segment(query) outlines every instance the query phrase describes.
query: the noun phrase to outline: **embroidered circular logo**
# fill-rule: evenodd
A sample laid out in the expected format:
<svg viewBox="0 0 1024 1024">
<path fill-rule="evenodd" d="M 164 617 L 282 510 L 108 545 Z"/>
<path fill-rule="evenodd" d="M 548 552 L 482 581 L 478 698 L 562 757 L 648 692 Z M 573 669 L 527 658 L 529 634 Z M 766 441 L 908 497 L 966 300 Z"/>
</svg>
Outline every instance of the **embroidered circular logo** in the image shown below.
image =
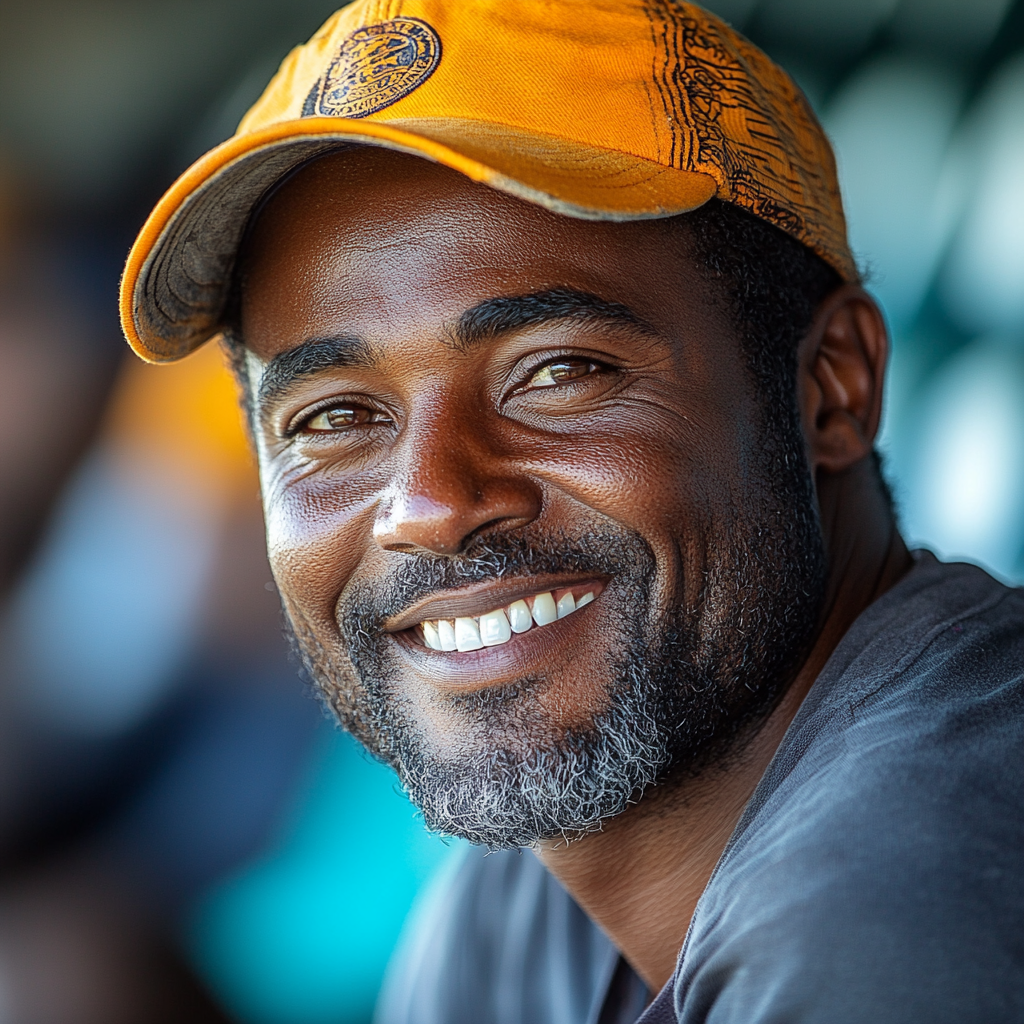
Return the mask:
<svg viewBox="0 0 1024 1024">
<path fill-rule="evenodd" d="M 402 17 L 357 29 L 345 39 L 326 72 L 309 93 L 303 108 L 303 116 L 337 116 L 353 118 L 365 117 L 389 106 L 419 87 L 435 70 L 441 58 L 441 41 L 432 27 L 420 19 Z"/>
</svg>

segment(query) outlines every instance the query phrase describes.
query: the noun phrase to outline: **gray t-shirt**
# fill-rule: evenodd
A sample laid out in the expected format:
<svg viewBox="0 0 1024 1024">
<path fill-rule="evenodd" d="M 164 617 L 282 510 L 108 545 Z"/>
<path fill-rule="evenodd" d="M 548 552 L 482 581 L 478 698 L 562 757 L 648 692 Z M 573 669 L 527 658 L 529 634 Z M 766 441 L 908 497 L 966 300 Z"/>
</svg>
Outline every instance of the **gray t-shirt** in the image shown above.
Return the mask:
<svg viewBox="0 0 1024 1024">
<path fill-rule="evenodd" d="M 645 1012 L 650 996 L 607 939 L 531 854 L 469 854 L 425 903 L 396 956 L 378 1009 L 378 1024 L 628 1024 L 882 1024 L 1018 1024 L 1024 1020 L 1024 590 L 1009 590 L 973 566 L 944 564 L 920 552 L 912 572 L 857 619 L 816 681 L 754 794 L 697 906 L 674 976 Z"/>
</svg>

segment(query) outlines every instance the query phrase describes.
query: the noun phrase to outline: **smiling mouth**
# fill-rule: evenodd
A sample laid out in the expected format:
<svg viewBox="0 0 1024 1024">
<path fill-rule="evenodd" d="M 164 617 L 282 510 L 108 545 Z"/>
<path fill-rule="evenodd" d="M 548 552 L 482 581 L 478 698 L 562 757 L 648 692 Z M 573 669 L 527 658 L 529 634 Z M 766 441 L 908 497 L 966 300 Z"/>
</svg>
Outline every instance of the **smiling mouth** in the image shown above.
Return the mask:
<svg viewBox="0 0 1024 1024">
<path fill-rule="evenodd" d="M 602 583 L 591 581 L 571 587 L 562 587 L 538 592 L 481 614 L 446 618 L 424 619 L 409 630 L 413 637 L 430 650 L 441 652 L 468 652 L 506 644 L 516 635 L 546 626 L 570 615 L 594 601 L 604 588 Z"/>
</svg>

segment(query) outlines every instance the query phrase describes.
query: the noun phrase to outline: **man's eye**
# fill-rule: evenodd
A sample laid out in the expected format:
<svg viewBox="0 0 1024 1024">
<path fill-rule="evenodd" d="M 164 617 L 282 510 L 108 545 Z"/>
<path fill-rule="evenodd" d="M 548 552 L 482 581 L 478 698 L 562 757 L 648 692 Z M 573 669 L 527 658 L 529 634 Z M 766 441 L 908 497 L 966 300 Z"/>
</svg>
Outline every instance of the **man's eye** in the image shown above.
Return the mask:
<svg viewBox="0 0 1024 1024">
<path fill-rule="evenodd" d="M 350 428 L 383 421 L 387 418 L 375 411 L 364 407 L 343 405 L 323 410 L 308 420 L 303 429 L 308 432 L 319 432 L 342 431 Z"/>
<path fill-rule="evenodd" d="M 597 364 L 589 360 L 581 359 L 566 359 L 547 364 L 534 373 L 529 383 L 530 387 L 551 387 L 570 382 L 597 372 L 599 368 Z"/>
</svg>

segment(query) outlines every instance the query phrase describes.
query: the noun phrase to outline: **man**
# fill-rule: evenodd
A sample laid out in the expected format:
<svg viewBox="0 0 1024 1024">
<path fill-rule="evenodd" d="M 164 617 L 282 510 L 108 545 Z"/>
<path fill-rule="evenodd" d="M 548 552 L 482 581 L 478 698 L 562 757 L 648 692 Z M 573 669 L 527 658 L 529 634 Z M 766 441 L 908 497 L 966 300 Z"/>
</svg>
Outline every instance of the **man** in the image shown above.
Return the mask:
<svg viewBox="0 0 1024 1024">
<path fill-rule="evenodd" d="M 874 454 L 887 349 L 884 324 L 850 257 L 829 145 L 799 92 L 782 72 L 724 24 L 688 3 L 363 1 L 343 10 L 287 61 L 233 138 L 187 171 L 154 211 L 128 261 L 121 298 L 125 330 L 136 351 L 153 361 L 176 359 L 221 333 L 242 384 L 260 464 L 270 558 L 298 647 L 327 704 L 373 753 L 393 766 L 430 827 L 480 846 L 432 902 L 396 964 L 379 1013 L 385 1022 L 704 1021 L 1006 1021 L 1024 1019 L 1024 798 L 1020 771 L 1024 598 L 973 569 L 906 552 Z"/>
</svg>

